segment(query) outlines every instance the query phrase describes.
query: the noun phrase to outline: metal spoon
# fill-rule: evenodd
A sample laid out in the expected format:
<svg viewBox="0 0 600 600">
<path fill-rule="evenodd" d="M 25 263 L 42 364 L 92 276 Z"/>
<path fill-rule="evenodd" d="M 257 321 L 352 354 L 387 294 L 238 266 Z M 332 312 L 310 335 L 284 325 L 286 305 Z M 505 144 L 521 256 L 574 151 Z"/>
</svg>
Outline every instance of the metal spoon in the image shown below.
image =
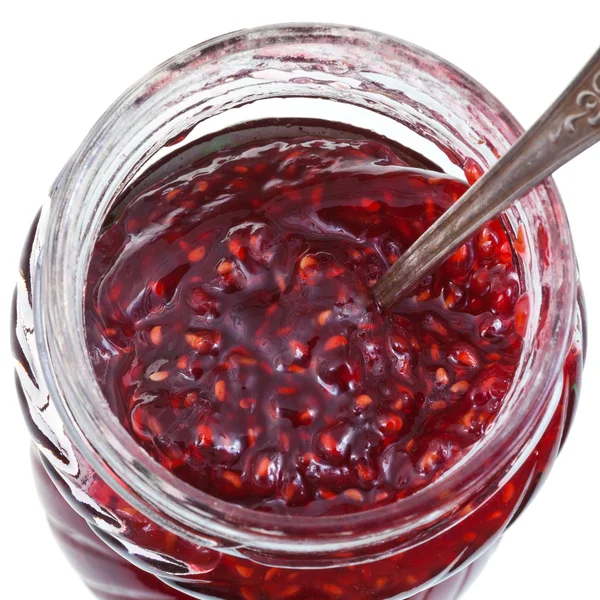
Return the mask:
<svg viewBox="0 0 600 600">
<path fill-rule="evenodd" d="M 375 298 L 382 310 L 387 310 L 408 293 L 429 273 L 439 265 L 489 220 L 498 214 L 565 163 L 600 140 L 600 49 L 548 110 L 488 172 L 484 175 L 397 260 L 373 288 Z"/>
</svg>

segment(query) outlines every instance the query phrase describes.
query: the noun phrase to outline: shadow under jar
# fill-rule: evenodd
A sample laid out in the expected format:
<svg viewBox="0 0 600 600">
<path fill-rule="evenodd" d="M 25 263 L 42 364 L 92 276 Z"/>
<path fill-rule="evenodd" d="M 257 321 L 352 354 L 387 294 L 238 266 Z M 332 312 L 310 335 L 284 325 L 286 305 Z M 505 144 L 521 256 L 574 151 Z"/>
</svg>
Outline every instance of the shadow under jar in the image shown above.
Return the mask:
<svg viewBox="0 0 600 600">
<path fill-rule="evenodd" d="M 503 106 L 480 85 L 435 55 L 389 36 L 356 28 L 324 25 L 283 25 L 232 33 L 209 41 L 172 58 L 133 86 L 105 113 L 60 174 L 26 244 L 15 300 L 14 339 L 19 396 L 35 443 L 34 460 L 36 478 L 50 522 L 66 553 L 91 589 L 101 598 L 272 600 L 387 599 L 452 600 L 459 597 L 480 571 L 497 540 L 527 504 L 546 476 L 566 436 L 576 405 L 584 356 L 585 316 L 573 247 L 563 205 L 552 182 L 548 180 L 515 204 L 502 218 L 529 305 L 521 355 L 513 382 L 491 427 L 455 466 L 414 494 L 380 508 L 326 518 L 263 513 L 217 499 L 184 483 L 146 454 L 120 424 L 102 394 L 89 360 L 84 331 L 84 292 L 92 252 L 106 218 L 122 191 L 161 159 L 195 138 L 207 139 L 239 123 L 267 117 L 326 119 L 381 135 L 417 151 L 450 174 L 472 176 L 489 168 L 523 131 Z"/>
</svg>

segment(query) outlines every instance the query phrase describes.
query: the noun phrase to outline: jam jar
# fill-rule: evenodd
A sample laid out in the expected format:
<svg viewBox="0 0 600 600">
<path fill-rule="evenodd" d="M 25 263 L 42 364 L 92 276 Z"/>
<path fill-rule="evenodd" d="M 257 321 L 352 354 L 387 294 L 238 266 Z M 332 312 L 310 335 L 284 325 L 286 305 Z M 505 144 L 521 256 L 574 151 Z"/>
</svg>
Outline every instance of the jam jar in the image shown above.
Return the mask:
<svg viewBox="0 0 600 600">
<path fill-rule="evenodd" d="M 412 161 L 440 174 L 427 180 L 433 185 L 446 174 L 472 183 L 514 143 L 523 130 L 502 105 L 479 84 L 437 56 L 393 37 L 359 28 L 325 25 L 281 25 L 236 32 L 202 43 L 165 62 L 126 91 L 100 119 L 61 172 L 26 241 L 14 303 L 13 336 L 18 395 L 32 435 L 34 474 L 49 521 L 66 555 L 99 598 L 270 600 L 389 599 L 452 600 L 460 597 L 484 566 L 499 538 L 525 508 L 548 473 L 566 437 L 576 407 L 585 352 L 585 313 L 571 237 L 562 202 L 551 180 L 536 187 L 502 215 L 495 230 L 480 232 L 474 242 L 483 255 L 498 243 L 519 278 L 519 301 L 507 289 L 496 294 L 494 302 L 516 307 L 509 324 L 518 332 L 520 353 L 497 414 L 481 436 L 456 461 L 414 492 L 363 510 L 341 510 L 326 517 L 296 512 L 254 510 L 191 484 L 145 450 L 111 407 L 94 371 L 86 328 L 86 291 L 95 249 L 107 227 L 124 209 L 114 209 L 134 186 L 170 169 L 188 147 L 200 148 L 205 158 L 231 149 L 240 131 L 268 130 L 284 137 L 284 130 L 323 131 L 388 140 L 389 147 L 404 148 Z M 508 322 L 492 318 L 479 330 L 482 337 L 498 335 Z M 483 381 L 476 392 L 487 401 L 498 391 Z M 189 249 L 189 262 L 199 262 L 207 252 L 205 246 Z M 433 371 L 439 385 L 450 385 L 445 368 Z M 474 359 L 463 349 L 456 359 L 470 368 Z M 155 368 L 149 379 L 160 383 L 169 373 Z M 335 335 L 325 345 L 326 351 L 347 342 Z M 362 207 L 369 212 L 380 210 L 382 204 L 371 199 Z M 356 400 L 362 410 L 374 401 L 363 393 Z M 396 418 L 384 424 L 384 435 L 402 423 Z M 196 334 L 186 340 L 196 351 L 203 342 Z M 152 327 L 149 340 L 160 343 L 161 328 Z M 345 490 L 346 499 L 356 501 L 361 491 Z M 457 300 L 457 292 L 443 298 L 450 309 Z M 467 381 L 457 381 L 455 393 L 467 392 Z M 471 410 L 469 424 L 478 416 Z"/>
</svg>

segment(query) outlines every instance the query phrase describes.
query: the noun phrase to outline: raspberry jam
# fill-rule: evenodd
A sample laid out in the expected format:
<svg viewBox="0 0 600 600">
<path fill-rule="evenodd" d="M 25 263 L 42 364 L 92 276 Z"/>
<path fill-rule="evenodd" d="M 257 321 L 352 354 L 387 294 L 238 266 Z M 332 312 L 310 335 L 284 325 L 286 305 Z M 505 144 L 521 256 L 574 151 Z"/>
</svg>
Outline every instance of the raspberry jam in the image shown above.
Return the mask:
<svg viewBox="0 0 600 600">
<path fill-rule="evenodd" d="M 201 139 L 171 153 L 123 191 L 105 223 L 90 263 L 85 309 L 88 348 L 96 376 L 114 413 L 136 442 L 177 477 L 219 499 L 252 509 L 303 518 L 367 511 L 402 501 L 460 465 L 466 452 L 491 430 L 513 380 L 524 349 L 529 300 L 521 274 L 528 251 L 522 229 L 513 234 L 502 218 L 489 223 L 388 314 L 380 313 L 369 290 L 395 259 L 464 192 L 468 184 L 447 175 L 422 156 L 371 133 L 316 121 L 263 121 L 229 130 L 212 139 Z M 199 547 L 144 516 L 113 490 L 78 453 L 77 474 L 64 478 L 46 461 L 45 466 L 69 507 L 36 462 L 36 477 L 51 524 L 68 556 L 98 597 L 108 600 L 210 598 L 233 600 L 384 600 L 409 597 L 418 600 L 456 600 L 489 558 L 489 549 L 537 491 L 564 440 L 575 407 L 583 359 L 580 321 L 564 366 L 560 403 L 539 440 L 513 475 L 458 509 L 460 517 L 425 540 L 417 528 L 401 553 L 394 550 L 395 541 L 372 556 L 362 549 L 339 553 L 340 566 L 297 568 L 293 558 L 273 563 L 268 554 L 222 551 L 221 545 Z M 475 163 L 464 164 L 466 179 L 472 183 L 481 172 Z M 45 448 L 52 444 L 30 421 L 32 432 Z M 21 362 L 28 359 L 14 342 Z"/>
<path fill-rule="evenodd" d="M 275 127 L 271 139 L 258 139 L 199 158 L 151 184 L 140 183 L 119 207 L 97 243 L 90 267 L 86 313 L 88 342 L 97 377 L 114 411 L 141 446 L 177 476 L 209 494 L 257 510 L 318 516 L 356 511 L 399 500 L 425 486 L 458 461 L 493 422 L 515 373 L 527 320 L 527 296 L 522 294 L 513 249 L 499 220 L 492 221 L 389 314 L 381 314 L 369 290 L 404 250 L 462 195 L 468 185 L 442 173 L 419 168 L 381 141 L 300 134 L 282 140 Z"/>
<path fill-rule="evenodd" d="M 515 142 L 523 130 L 502 104 L 475 81 L 439 57 L 394 37 L 354 27 L 313 24 L 263 27 L 222 35 L 171 57 L 127 90 L 98 121 L 59 175 L 27 241 L 14 300 L 13 342 L 19 396 L 35 446 L 35 472 L 45 509 L 63 550 L 95 595 L 104 600 L 458 600 L 490 556 L 493 546 L 529 503 L 550 470 L 568 431 L 576 407 L 585 346 L 585 312 L 578 289 L 578 271 L 564 207 L 551 180 L 535 189 L 475 235 L 392 310 L 381 313 L 372 298 L 373 285 L 406 248 Z M 251 120 L 284 113 L 334 117 L 345 124 L 304 119 Z M 428 159 L 392 140 L 405 139 Z M 386 138 L 346 123 L 384 131 Z"/>
</svg>

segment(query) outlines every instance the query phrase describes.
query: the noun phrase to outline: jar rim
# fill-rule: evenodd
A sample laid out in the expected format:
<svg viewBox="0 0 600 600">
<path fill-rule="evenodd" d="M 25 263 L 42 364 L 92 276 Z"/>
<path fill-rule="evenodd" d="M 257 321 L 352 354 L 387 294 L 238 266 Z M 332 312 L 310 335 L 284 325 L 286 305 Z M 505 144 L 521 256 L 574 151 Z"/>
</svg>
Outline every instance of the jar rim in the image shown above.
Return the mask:
<svg viewBox="0 0 600 600">
<path fill-rule="evenodd" d="M 536 357 L 535 372 L 518 416 L 496 423 L 471 452 L 434 482 L 399 502 L 359 513 L 329 517 L 302 517 L 258 512 L 215 498 L 181 481 L 145 453 L 123 427 L 115 427 L 116 419 L 109 410 L 86 356 L 79 351 L 85 346 L 79 291 L 73 292 L 73 269 L 81 266 L 73 252 L 86 227 L 84 220 L 93 214 L 93 208 L 85 205 L 104 162 L 118 143 L 118 126 L 129 108 L 155 91 L 158 85 L 172 85 L 178 74 L 200 58 L 218 60 L 236 53 L 249 38 L 267 44 L 274 39 L 330 40 L 338 44 L 348 44 L 360 38 L 364 43 L 374 39 L 403 60 L 423 61 L 430 67 L 452 75 L 458 90 L 475 91 L 494 112 L 505 137 L 513 144 L 523 130 L 499 101 L 473 79 L 443 59 L 423 49 L 389 35 L 356 27 L 322 24 L 282 24 L 234 32 L 213 39 L 186 50 L 156 68 L 127 90 L 99 120 L 59 177 L 53 189 L 42 255 L 33 283 L 33 292 L 38 348 L 42 370 L 68 434 L 80 453 L 115 491 L 152 520 L 189 539 L 206 541 L 206 534 L 255 547 L 307 553 L 339 549 L 340 540 L 357 547 L 387 540 L 418 528 L 427 528 L 443 515 L 449 514 L 494 476 L 486 466 L 492 456 L 509 464 L 517 449 L 528 445 L 530 434 L 550 412 L 540 399 L 547 397 L 566 353 L 573 319 L 576 293 L 575 259 L 563 207 L 551 181 L 542 185 L 553 200 L 551 217 L 557 224 L 549 234 L 551 244 L 559 248 L 562 261 L 556 266 L 562 286 L 559 307 L 556 294 L 550 301 L 547 326 L 554 330 L 553 351 Z"/>
</svg>

